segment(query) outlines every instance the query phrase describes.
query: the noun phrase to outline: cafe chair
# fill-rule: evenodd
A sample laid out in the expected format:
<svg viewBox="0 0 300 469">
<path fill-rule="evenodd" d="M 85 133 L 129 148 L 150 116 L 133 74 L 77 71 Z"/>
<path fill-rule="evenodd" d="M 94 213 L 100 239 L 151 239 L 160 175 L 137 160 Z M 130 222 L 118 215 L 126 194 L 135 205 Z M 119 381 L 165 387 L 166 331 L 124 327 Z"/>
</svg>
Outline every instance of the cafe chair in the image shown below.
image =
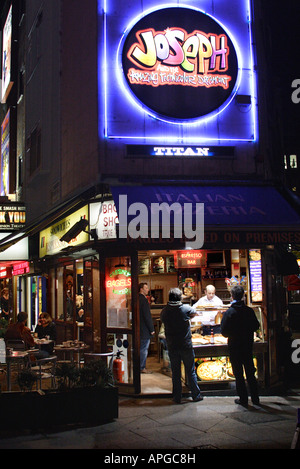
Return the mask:
<svg viewBox="0 0 300 469">
<path fill-rule="evenodd" d="M 10 339 L 6 340 L 6 348 L 10 348 L 17 351 L 22 351 L 26 350 L 26 345 L 24 341 L 20 339 Z"/>
<path fill-rule="evenodd" d="M 31 370 L 35 372 L 37 376 L 37 390 L 38 388 L 42 389 L 42 379 L 51 379 L 51 387 L 54 388 L 56 387 L 56 378 L 55 374 L 56 370 L 57 356 L 52 356 L 47 358 L 42 359 L 38 359 L 32 362 L 31 362 L 30 366 Z"/>
</svg>

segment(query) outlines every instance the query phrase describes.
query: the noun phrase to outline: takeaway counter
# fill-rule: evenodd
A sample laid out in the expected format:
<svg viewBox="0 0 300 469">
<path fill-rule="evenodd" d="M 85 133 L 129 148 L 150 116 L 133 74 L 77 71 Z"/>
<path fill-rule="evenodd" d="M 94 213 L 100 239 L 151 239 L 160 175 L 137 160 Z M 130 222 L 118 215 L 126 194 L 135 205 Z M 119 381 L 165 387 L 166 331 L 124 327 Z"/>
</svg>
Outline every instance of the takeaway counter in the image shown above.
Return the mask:
<svg viewBox="0 0 300 469">
<path fill-rule="evenodd" d="M 192 339 L 195 355 L 195 364 L 197 377 L 199 381 L 206 382 L 226 382 L 234 380 L 231 364 L 229 358 L 229 352 L 226 338 L 220 334 L 220 325 L 224 311 L 226 311 L 227 307 L 205 307 L 201 306 L 196 308 L 198 315 L 191 320 Z M 254 344 L 253 348 L 254 362 L 257 372 L 256 371 L 258 382 L 265 382 L 267 342 L 264 341 L 264 332 L 262 312 L 261 307 L 253 307 L 260 324 L 260 328 L 254 335 Z"/>
</svg>

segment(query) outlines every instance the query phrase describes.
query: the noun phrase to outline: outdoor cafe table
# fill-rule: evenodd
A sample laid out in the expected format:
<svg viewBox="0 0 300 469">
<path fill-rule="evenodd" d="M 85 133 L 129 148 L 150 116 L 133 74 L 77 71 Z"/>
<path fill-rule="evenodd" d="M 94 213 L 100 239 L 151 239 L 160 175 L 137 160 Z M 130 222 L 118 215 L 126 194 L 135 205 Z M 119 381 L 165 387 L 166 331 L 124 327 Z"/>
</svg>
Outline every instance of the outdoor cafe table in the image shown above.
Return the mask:
<svg viewBox="0 0 300 469">
<path fill-rule="evenodd" d="M 34 338 L 35 347 L 36 346 L 40 348 L 38 349 L 42 349 L 44 344 L 45 345 L 54 344 L 54 341 L 50 339 L 42 338 L 43 339 Z"/>
<path fill-rule="evenodd" d="M 77 353 L 78 355 L 78 366 L 80 363 L 80 355 L 84 353 L 89 347 L 88 345 L 84 344 L 77 344 L 73 345 L 69 344 L 65 345 L 63 344 L 59 344 L 54 347 L 55 352 L 63 352 L 64 354 L 64 359 L 68 353 L 70 358 L 71 363 L 74 363 L 74 354 Z"/>
</svg>

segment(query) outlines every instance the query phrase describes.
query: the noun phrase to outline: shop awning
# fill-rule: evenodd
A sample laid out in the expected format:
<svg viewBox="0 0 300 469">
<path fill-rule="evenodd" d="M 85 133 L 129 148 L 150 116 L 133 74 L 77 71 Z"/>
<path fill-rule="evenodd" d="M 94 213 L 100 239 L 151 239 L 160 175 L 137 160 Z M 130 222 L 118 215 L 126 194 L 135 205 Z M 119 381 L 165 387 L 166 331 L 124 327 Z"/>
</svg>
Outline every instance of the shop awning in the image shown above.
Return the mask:
<svg viewBox="0 0 300 469">
<path fill-rule="evenodd" d="M 115 186 L 110 188 L 119 214 L 119 195 L 127 195 L 127 207 L 137 202 L 144 203 L 151 212 L 151 204 L 165 202 L 170 205 L 174 203 L 180 203 L 182 207 L 186 203 L 204 203 L 204 223 L 206 244 L 227 244 L 243 244 L 255 246 L 260 244 L 265 245 L 273 244 L 300 243 L 300 205 L 296 197 L 284 189 L 279 189 L 269 185 L 251 185 L 242 184 L 238 185 L 201 185 L 195 186 L 174 185 Z"/>
</svg>

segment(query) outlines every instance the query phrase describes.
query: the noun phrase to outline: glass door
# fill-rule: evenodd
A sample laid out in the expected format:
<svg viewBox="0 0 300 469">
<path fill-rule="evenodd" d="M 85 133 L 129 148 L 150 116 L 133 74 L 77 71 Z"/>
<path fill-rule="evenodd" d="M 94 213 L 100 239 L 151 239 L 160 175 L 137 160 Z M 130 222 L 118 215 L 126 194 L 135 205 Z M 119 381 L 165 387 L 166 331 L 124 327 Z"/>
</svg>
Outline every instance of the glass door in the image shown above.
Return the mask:
<svg viewBox="0 0 300 469">
<path fill-rule="evenodd" d="M 106 333 L 107 351 L 112 351 L 114 355 L 114 376 L 119 385 L 133 388 L 138 389 L 140 385 L 139 380 L 139 376 L 136 372 L 139 356 L 136 352 L 138 348 L 135 335 L 136 327 L 135 297 L 136 293 L 132 278 L 132 259 L 129 255 L 119 257 L 110 257 L 105 259 L 105 285 L 106 307 Z"/>
</svg>

